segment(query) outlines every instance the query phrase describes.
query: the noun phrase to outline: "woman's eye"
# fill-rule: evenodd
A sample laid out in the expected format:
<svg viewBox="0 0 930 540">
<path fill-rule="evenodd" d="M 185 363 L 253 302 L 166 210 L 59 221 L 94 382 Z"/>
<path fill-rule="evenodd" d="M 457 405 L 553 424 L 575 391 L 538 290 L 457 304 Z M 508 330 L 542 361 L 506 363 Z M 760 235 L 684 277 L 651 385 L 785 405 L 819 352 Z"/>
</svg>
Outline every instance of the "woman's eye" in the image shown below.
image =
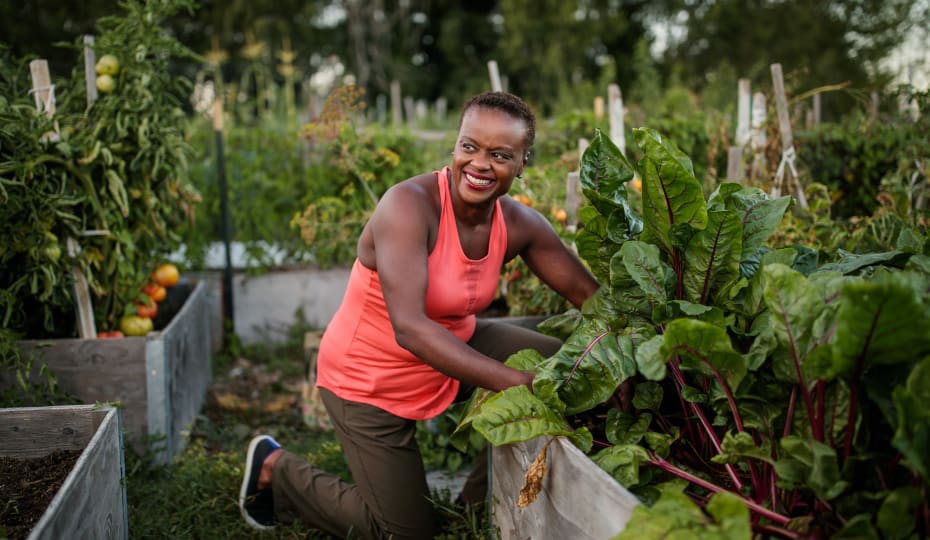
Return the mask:
<svg viewBox="0 0 930 540">
<path fill-rule="evenodd" d="M 473 145 L 469 143 L 462 143 L 462 148 L 467 151 L 472 151 L 475 149 L 474 145 Z"/>
<path fill-rule="evenodd" d="M 491 154 L 493 158 L 500 161 L 506 161 L 510 159 L 509 155 L 497 152 L 495 152 Z"/>
</svg>

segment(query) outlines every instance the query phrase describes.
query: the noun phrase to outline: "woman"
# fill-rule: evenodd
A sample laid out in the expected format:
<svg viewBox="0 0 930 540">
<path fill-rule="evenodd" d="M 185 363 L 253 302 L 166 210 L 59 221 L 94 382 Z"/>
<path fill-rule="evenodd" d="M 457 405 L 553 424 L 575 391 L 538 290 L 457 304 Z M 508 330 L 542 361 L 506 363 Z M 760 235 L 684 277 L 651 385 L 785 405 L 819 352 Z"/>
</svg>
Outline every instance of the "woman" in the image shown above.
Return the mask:
<svg viewBox="0 0 930 540">
<path fill-rule="evenodd" d="M 511 325 L 476 320 L 475 314 L 486 308 L 496 295 L 502 265 L 519 255 L 544 282 L 577 307 L 598 289 L 598 283 L 540 213 L 506 196 L 515 178 L 523 174 L 535 136 L 535 117 L 527 105 L 513 94 L 494 92 L 475 96 L 463 106 L 451 167 L 405 180 L 386 191 L 362 233 L 343 302 L 324 334 L 318 356 L 317 385 L 343 447 L 355 484 L 348 483 L 283 450 L 268 436 L 255 437 L 249 447 L 240 498 L 242 514 L 251 526 L 262 529 L 296 519 L 340 537 L 387 538 L 432 538 L 436 530 L 421 456 L 415 440 L 416 421 L 435 417 L 476 386 L 496 391 L 520 384 L 532 388 L 533 373 L 516 370 L 502 364 L 513 352 L 530 347 L 549 357 L 559 349 L 559 340 Z M 487 481 L 484 469 L 477 466 L 460 496 L 465 503 L 481 502 Z"/>
</svg>

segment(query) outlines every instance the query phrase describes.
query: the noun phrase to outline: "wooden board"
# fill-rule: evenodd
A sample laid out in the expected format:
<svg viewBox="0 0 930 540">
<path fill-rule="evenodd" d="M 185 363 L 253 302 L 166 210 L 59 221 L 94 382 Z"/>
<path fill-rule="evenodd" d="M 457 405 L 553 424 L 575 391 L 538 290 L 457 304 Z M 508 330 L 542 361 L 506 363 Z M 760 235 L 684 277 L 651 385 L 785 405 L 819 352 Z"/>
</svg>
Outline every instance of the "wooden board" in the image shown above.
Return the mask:
<svg viewBox="0 0 930 540">
<path fill-rule="evenodd" d="M 77 339 L 27 340 L 19 343 L 23 349 L 38 353 L 41 358 L 34 364 L 34 377 L 38 380 L 38 369 L 44 362 L 56 377 L 58 385 L 63 391 L 86 403 L 107 402 L 120 402 L 123 409 L 123 422 L 129 439 L 137 453 L 144 454 L 153 439 L 157 461 L 168 462 L 183 449 L 186 443 L 185 433 L 201 409 L 211 377 L 210 316 L 205 283 L 180 284 L 169 290 L 168 298 L 160 305 L 160 313 L 173 314 L 161 331 L 152 332 L 147 337 L 127 337 L 115 339 Z"/>
<path fill-rule="evenodd" d="M 492 467 L 491 472 L 493 521 L 499 529 L 501 540 L 538 539 L 606 540 L 615 537 L 626 525 L 638 500 L 565 438 L 558 438 L 549 445 L 547 460 L 548 472 L 542 482 L 542 489 L 536 501 L 523 508 L 516 506 L 520 491 L 524 484 L 526 472 L 548 439 L 542 437 L 523 443 L 492 447 Z"/>
<path fill-rule="evenodd" d="M 72 406 L 0 409 L 0 455 L 16 457 L 40 457 L 58 449 L 82 450 L 80 457 L 29 536 L 29 540 L 71 538 L 128 539 L 128 521 L 120 412 L 116 407 Z"/>
</svg>

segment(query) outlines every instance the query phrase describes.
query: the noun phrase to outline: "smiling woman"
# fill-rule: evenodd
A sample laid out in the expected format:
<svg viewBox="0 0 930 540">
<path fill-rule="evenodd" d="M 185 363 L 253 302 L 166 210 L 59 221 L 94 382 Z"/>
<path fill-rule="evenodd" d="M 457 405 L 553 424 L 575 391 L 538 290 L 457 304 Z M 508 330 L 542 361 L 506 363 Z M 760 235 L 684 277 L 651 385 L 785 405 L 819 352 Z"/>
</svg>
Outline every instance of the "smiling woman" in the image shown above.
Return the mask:
<svg viewBox="0 0 930 540">
<path fill-rule="evenodd" d="M 436 530 L 421 454 L 415 438 L 416 422 L 436 417 L 456 401 L 466 399 L 476 387 L 496 390 L 532 384 L 534 373 L 511 368 L 503 362 L 519 350 L 534 349 L 546 357 L 558 351 L 561 341 L 525 328 L 475 318 L 495 299 L 502 265 L 519 256 L 541 280 L 577 307 L 598 289 L 598 283 L 540 213 L 508 196 L 514 178 L 523 173 L 535 136 L 535 117 L 526 104 L 515 95 L 499 92 L 474 96 L 463 108 L 451 166 L 402 181 L 386 191 L 363 230 L 344 299 L 322 338 L 318 355 L 317 385 L 347 458 L 355 484 L 349 484 L 282 449 L 270 436 L 258 436 L 249 444 L 239 504 L 247 523 L 262 530 L 297 519 L 341 538 L 354 529 L 366 537 L 432 538 Z M 481 504 L 487 492 L 486 461 L 480 460 L 458 499 L 461 504 Z"/>
</svg>

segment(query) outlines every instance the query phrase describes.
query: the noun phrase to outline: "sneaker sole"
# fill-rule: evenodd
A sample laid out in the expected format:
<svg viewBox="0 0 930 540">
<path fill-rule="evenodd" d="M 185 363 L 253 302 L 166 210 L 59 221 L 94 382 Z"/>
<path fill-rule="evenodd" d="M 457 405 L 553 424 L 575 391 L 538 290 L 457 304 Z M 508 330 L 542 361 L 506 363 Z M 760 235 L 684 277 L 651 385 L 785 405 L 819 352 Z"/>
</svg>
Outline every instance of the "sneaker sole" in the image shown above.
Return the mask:
<svg viewBox="0 0 930 540">
<path fill-rule="evenodd" d="M 266 437 L 256 437 L 250 443 L 247 454 L 245 469 L 239 495 L 239 505 L 240 511 L 247 524 L 254 529 L 259 530 L 273 530 L 274 526 L 264 525 L 254 520 L 249 514 L 245 508 L 245 501 L 248 488 L 248 483 L 255 451 L 259 443 L 266 439 Z"/>
</svg>

